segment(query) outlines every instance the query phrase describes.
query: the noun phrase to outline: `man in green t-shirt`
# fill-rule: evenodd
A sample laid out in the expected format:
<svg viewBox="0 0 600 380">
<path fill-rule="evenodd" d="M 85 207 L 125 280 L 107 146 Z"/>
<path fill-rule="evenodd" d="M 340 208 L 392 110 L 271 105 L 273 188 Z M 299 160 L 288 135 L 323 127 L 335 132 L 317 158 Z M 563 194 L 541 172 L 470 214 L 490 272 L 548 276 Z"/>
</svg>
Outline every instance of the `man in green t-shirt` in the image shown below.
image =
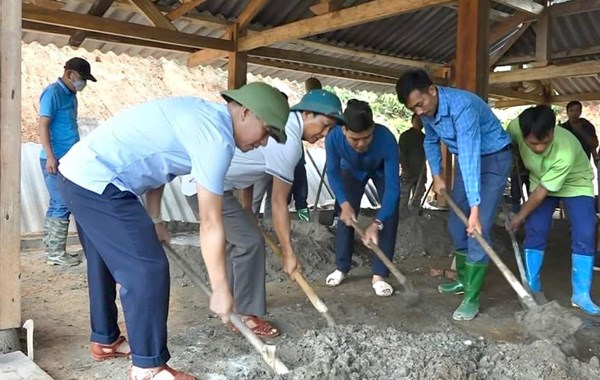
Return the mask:
<svg viewBox="0 0 600 380">
<path fill-rule="evenodd" d="M 555 115 L 551 108 L 543 104 L 526 110 L 510 123 L 508 131 L 519 151 L 525 166 L 529 171 L 532 192 L 527 201 L 511 222 L 509 228 L 515 231 L 525 220 L 524 256 L 528 283 L 534 293 L 541 291 L 540 273 L 554 212 L 560 201 L 562 201 L 571 220 L 572 280 L 573 294 L 571 300 L 572 305 L 591 315 L 600 315 L 600 307 L 593 302 L 590 297 L 593 264 L 595 252 L 595 225 L 593 181 L 594 176 L 590 162 L 579 142 L 570 132 L 561 127 L 555 127 L 556 121 Z"/>
</svg>

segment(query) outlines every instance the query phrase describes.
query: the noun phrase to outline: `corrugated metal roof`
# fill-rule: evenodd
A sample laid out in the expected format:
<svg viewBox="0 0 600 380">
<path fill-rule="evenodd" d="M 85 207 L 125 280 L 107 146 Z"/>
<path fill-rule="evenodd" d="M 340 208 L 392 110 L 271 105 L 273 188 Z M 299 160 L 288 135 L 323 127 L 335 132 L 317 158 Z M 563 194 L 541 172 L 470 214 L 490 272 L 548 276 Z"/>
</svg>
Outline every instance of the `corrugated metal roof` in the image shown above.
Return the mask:
<svg viewBox="0 0 600 380">
<path fill-rule="evenodd" d="M 600 45 L 600 10 L 560 17 L 554 17 L 551 21 L 551 46 L 552 52 L 558 52 L 576 49 L 581 49 L 588 48 Z M 536 36 L 535 29 L 531 26 L 511 48 L 507 53 L 506 57 L 520 56 L 534 54 L 536 49 Z"/>
<path fill-rule="evenodd" d="M 448 6 L 439 6 L 399 15 L 378 21 L 313 36 L 306 39 L 341 47 L 349 47 L 365 51 L 430 62 L 443 63 L 453 58 L 456 44 L 456 9 Z M 554 18 L 552 22 L 552 47 L 554 51 L 600 46 L 600 11 L 596 11 Z M 253 29 L 280 25 L 312 16 L 308 6 L 314 4 L 314 0 L 287 0 L 283 1 L 272 1 L 260 11 L 253 21 Z M 117 54 L 162 57 L 184 61 L 188 54 L 149 48 L 144 48 L 86 39 L 81 46 L 88 50 L 111 51 Z M 196 9 L 206 17 L 221 20 L 232 20 L 240 14 L 250 0 L 207 0 Z M 316 50 L 289 43 L 281 43 L 277 47 L 346 60 L 360 62 L 398 70 L 407 69 L 402 66 L 372 59 L 359 58 L 351 54 L 343 55 L 325 50 Z M 360 81 L 354 79 L 324 76 L 323 84 L 355 90 L 365 90 L 379 92 L 393 92 L 393 85 Z M 174 21 L 175 26 L 182 32 L 219 38 L 224 30 L 211 21 L 211 27 L 185 17 Z M 297 72 L 281 67 L 268 67 L 251 63 L 248 70 L 255 75 L 269 76 L 302 81 L 311 76 L 310 72 Z M 126 4 L 117 3 L 107 13 L 105 17 L 148 25 L 146 18 Z M 530 55 L 535 49 L 535 29 L 530 27 L 508 52 L 507 56 Z M 37 41 L 43 44 L 52 43 L 60 47 L 68 44 L 68 37 L 25 31 L 22 38 L 26 42 Z M 92 0 L 62 0 L 65 4 L 63 10 L 81 13 L 85 13 L 92 4 Z M 506 15 L 514 13 L 512 9 L 493 3 L 493 9 Z M 366 2 L 366 0 L 347 0 L 342 3 L 346 7 Z M 562 85 L 555 88 L 566 91 L 572 88 L 564 83 L 570 79 L 561 79 Z M 172 6 L 177 0 L 159 0 L 159 4 Z M 594 81 L 588 81 L 587 87 L 599 91 Z M 301 64 L 294 67 L 303 67 L 307 71 L 313 70 L 307 64 Z M 224 67 L 224 62 L 215 62 L 213 66 Z M 501 42 L 493 46 L 492 50 L 500 48 Z M 269 63 L 273 64 L 273 60 L 262 60 Z"/>
</svg>

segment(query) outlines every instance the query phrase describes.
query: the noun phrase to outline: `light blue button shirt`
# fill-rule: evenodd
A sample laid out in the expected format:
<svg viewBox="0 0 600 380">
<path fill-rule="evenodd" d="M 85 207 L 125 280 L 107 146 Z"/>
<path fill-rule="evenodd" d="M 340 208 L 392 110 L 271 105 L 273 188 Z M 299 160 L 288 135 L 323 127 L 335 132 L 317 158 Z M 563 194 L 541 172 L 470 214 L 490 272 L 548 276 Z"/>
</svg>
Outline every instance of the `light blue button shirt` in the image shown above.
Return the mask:
<svg viewBox="0 0 600 380">
<path fill-rule="evenodd" d="M 138 195 L 169 182 L 177 176 L 191 173 L 203 187 L 213 193 L 222 195 L 224 180 L 235 150 L 235 142 L 233 136 L 232 120 L 225 104 L 209 102 L 195 97 L 171 97 L 148 102 L 123 111 L 107 121 L 74 146 L 60 161 L 60 171 L 69 180 L 86 189 L 101 195 L 108 184 L 113 184 L 123 191 L 130 191 Z"/>
</svg>

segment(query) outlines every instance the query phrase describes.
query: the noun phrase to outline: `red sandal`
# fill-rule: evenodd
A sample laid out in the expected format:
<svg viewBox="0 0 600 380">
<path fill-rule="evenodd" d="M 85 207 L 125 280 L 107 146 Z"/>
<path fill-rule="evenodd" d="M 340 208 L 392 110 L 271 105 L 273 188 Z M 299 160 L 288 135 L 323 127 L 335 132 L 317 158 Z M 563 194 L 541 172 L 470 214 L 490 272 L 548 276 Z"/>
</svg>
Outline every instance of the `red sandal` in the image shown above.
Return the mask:
<svg viewBox="0 0 600 380">
<path fill-rule="evenodd" d="M 92 358 L 97 361 L 102 361 L 108 359 L 121 357 L 125 357 L 129 358 L 131 354 L 130 348 L 127 352 L 122 352 L 118 351 L 123 344 L 127 344 L 126 338 L 124 336 L 120 336 L 114 343 L 107 345 L 94 342 L 90 343 L 90 353 Z"/>
<path fill-rule="evenodd" d="M 173 376 L 174 380 L 198 380 L 195 376 L 173 369 L 166 364 L 161 366 L 155 370 L 150 372 L 143 377 L 139 377 L 133 376 L 131 366 L 128 372 L 128 380 L 150 380 L 154 378 L 162 372 L 165 371 L 169 373 L 169 374 Z"/>
<path fill-rule="evenodd" d="M 248 320 L 254 324 L 254 327 L 248 326 L 253 333 L 259 337 L 264 338 L 274 338 L 280 335 L 279 330 L 272 325 L 267 321 L 257 316 L 250 315 L 242 317 L 242 321 L 247 324 Z M 239 334 L 239 330 L 230 322 L 229 326 L 232 331 Z"/>
</svg>

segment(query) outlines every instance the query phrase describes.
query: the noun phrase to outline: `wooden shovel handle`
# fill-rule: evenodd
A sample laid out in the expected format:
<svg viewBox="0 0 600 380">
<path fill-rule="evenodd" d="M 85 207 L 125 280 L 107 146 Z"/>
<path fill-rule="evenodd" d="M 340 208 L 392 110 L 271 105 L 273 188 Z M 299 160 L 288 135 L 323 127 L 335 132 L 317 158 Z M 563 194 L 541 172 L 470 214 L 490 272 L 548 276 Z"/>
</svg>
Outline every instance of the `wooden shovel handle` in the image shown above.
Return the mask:
<svg viewBox="0 0 600 380">
<path fill-rule="evenodd" d="M 289 370 L 281 360 L 275 356 L 274 347 L 267 345 L 253 333 L 236 313 L 231 312 L 229 318 L 231 322 L 260 354 L 268 365 L 273 369 L 276 374 L 284 374 L 289 373 Z M 168 242 L 163 244 L 168 253 L 170 258 L 192 281 L 198 287 L 210 298 L 211 294 L 211 290 L 204 282 L 198 273 L 193 270 L 191 265 L 172 248 Z"/>
<path fill-rule="evenodd" d="M 499 269 L 505 278 L 509 283 L 528 308 L 533 308 L 537 306 L 536 302 L 510 270 L 504 263 L 497 254 L 478 231 L 474 231 L 473 237 L 481 246 L 485 252 Z M 466 216 L 447 193 L 443 189 L 441 193 L 445 198 L 451 208 L 454 212 L 465 225 L 468 226 L 468 220 Z"/>
<path fill-rule="evenodd" d="M 330 325 L 335 323 L 330 315 L 328 315 L 328 309 L 327 307 L 314 291 L 313 289 L 308 283 L 302 273 L 295 271 L 292 275 L 293 278 L 298 284 L 317 311 L 324 314 Z M 274 253 L 281 258 L 283 257 L 281 250 L 269 235 L 268 235 L 263 231 L 263 235 L 266 242 Z"/>
<path fill-rule="evenodd" d="M 404 287 L 406 289 L 411 289 L 412 287 L 405 276 L 400 272 L 394 264 L 390 261 L 382 250 L 374 243 L 370 242 L 369 247 L 375 254 L 384 264 L 396 278 Z M 353 221 L 352 220 L 351 225 L 362 239 L 365 235 L 364 230 L 359 226 L 357 222 Z"/>
</svg>

